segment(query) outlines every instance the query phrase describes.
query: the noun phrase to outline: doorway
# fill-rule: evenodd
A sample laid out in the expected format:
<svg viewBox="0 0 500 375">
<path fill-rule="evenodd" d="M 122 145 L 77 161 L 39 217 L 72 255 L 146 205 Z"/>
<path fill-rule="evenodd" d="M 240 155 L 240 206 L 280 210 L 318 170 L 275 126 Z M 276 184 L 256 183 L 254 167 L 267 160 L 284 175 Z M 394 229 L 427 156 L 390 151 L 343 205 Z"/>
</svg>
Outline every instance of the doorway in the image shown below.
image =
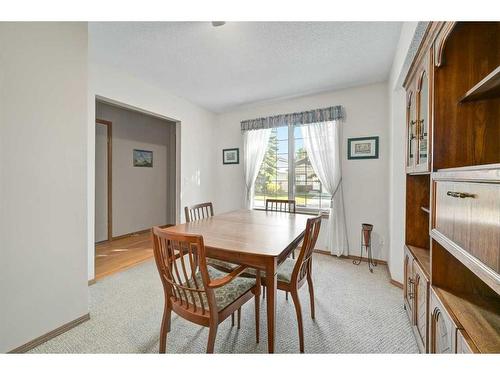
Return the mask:
<svg viewBox="0 0 500 375">
<path fill-rule="evenodd" d="M 165 226 L 175 225 L 178 219 L 179 185 L 178 134 L 180 130 L 179 123 L 132 108 L 105 101 L 96 100 L 95 169 L 95 280 L 136 265 L 154 257 L 149 231 L 152 226 Z"/>
</svg>

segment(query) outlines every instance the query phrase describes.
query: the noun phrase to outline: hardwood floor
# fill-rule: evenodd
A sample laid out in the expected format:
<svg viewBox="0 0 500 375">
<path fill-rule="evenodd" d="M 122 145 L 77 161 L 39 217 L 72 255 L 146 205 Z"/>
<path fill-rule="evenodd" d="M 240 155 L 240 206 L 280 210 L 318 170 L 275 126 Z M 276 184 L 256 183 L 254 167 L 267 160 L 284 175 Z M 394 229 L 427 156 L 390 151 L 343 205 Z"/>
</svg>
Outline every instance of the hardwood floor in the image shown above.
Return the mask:
<svg viewBox="0 0 500 375">
<path fill-rule="evenodd" d="M 122 238 L 117 239 L 107 242 L 96 244 L 95 251 L 95 279 L 97 280 L 112 274 L 129 268 L 147 260 L 153 257 L 153 250 L 150 231 L 145 233 L 135 234 Z"/>
</svg>

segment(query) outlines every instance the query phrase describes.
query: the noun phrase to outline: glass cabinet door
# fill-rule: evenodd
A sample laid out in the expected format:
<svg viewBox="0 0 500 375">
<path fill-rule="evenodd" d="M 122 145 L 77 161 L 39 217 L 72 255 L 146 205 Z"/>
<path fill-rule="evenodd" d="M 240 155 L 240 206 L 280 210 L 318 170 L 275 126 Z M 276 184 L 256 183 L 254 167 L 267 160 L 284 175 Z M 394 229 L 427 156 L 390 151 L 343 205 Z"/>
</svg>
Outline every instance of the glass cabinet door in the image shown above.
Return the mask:
<svg viewBox="0 0 500 375">
<path fill-rule="evenodd" d="M 412 171 L 415 165 L 416 155 L 417 150 L 416 148 L 417 144 L 416 133 L 416 100 L 414 93 L 410 90 L 407 95 L 407 164 L 406 162 L 407 172 Z"/>
<path fill-rule="evenodd" d="M 426 71 L 424 70 L 421 75 L 421 79 L 419 83 L 418 98 L 419 109 L 418 112 L 418 122 L 416 128 L 416 135 L 418 138 L 418 150 L 417 163 L 422 169 L 427 170 L 428 161 L 429 125 L 429 77 Z"/>
</svg>

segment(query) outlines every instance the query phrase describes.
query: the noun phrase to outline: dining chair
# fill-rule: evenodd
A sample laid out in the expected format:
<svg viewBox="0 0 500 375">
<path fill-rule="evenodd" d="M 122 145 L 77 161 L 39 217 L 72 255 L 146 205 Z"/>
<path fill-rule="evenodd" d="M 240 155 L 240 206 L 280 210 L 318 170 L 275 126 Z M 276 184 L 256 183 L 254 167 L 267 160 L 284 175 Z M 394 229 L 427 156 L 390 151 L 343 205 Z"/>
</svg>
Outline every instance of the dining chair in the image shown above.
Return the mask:
<svg viewBox="0 0 500 375">
<path fill-rule="evenodd" d="M 312 276 L 312 256 L 319 233 L 321 225 L 321 215 L 308 219 L 307 222 L 303 241 L 297 259 L 286 258 L 278 267 L 277 272 L 277 289 L 285 291 L 288 301 L 288 293 L 291 294 L 296 312 L 298 325 L 300 353 L 304 353 L 304 343 L 303 324 L 301 306 L 298 294 L 298 290 L 307 282 L 310 296 L 310 302 L 311 316 L 314 321 L 315 317 L 314 294 Z M 248 274 L 252 274 L 256 277 L 254 268 L 250 268 L 242 275 L 246 278 Z M 262 278 L 262 285 L 265 286 L 265 274 Z M 265 294 L 265 287 L 263 289 Z"/>
<path fill-rule="evenodd" d="M 186 222 L 190 222 L 213 216 L 214 216 L 213 204 L 210 202 L 202 203 L 190 206 L 185 206 L 185 212 Z"/>
<path fill-rule="evenodd" d="M 211 202 L 202 203 L 185 207 L 185 212 L 186 222 L 192 222 L 214 216 L 213 203 Z M 229 273 L 238 267 L 238 265 L 220 260 L 208 258 L 207 260 L 208 264 L 216 268 L 221 271 Z M 234 324 L 234 316 L 232 319 Z"/>
<path fill-rule="evenodd" d="M 283 212 L 296 213 L 296 202 L 295 200 L 273 199 L 266 199 L 265 204 L 265 211 Z M 295 256 L 295 250 L 296 249 L 292 250 L 291 255 L 294 260 Z M 288 300 L 288 296 L 287 294 L 287 298 Z"/>
<path fill-rule="evenodd" d="M 288 258 L 278 267 L 277 274 L 277 288 L 291 294 L 296 311 L 298 326 L 300 353 L 304 353 L 304 339 L 302 315 L 298 291 L 307 280 L 310 298 L 311 318 L 315 320 L 314 293 L 312 275 L 312 256 L 318 236 L 321 224 L 321 215 L 307 220 L 306 230 L 300 251 L 296 260 Z"/>
<path fill-rule="evenodd" d="M 268 211 L 287 212 L 292 213 L 296 213 L 296 202 L 295 200 L 273 199 L 266 199 L 265 204 L 265 210 Z"/>
<path fill-rule="evenodd" d="M 186 320 L 209 328 L 207 353 L 213 353 L 216 335 L 219 324 L 236 311 L 240 310 L 243 305 L 253 297 L 255 301 L 256 342 L 259 343 L 259 331 L 260 311 L 259 300 L 261 280 L 259 270 L 254 278 L 243 278 L 238 276 L 246 270 L 247 266 L 240 265 L 230 273 L 224 273 L 208 265 L 203 237 L 198 235 L 178 234 L 170 233 L 158 227 L 152 227 L 152 233 L 154 248 L 154 255 L 157 267 L 164 288 L 164 311 L 161 324 L 159 353 L 166 353 L 167 335 L 170 331 L 172 311 Z"/>
</svg>

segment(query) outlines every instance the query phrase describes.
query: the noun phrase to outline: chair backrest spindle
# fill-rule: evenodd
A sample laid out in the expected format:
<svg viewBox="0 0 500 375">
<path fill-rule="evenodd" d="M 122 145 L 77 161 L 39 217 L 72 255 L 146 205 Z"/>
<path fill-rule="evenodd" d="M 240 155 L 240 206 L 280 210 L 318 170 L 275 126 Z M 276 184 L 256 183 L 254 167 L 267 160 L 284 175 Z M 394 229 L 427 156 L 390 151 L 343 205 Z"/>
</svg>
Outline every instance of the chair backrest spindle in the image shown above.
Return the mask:
<svg viewBox="0 0 500 375">
<path fill-rule="evenodd" d="M 294 200 L 272 199 L 266 199 L 266 206 L 265 204 L 266 211 L 287 212 L 292 213 L 296 213 L 296 201 Z"/>
<path fill-rule="evenodd" d="M 201 309 L 201 314 L 206 315 L 215 307 L 211 305 L 210 301 L 214 301 L 213 290 L 207 287 L 210 280 L 206 263 L 205 248 L 202 236 L 177 234 L 167 232 L 158 227 L 154 227 L 152 230 L 154 249 L 154 254 L 156 263 L 164 289 L 166 300 L 171 299 L 188 310 L 198 314 Z M 201 274 L 201 280 L 197 279 L 196 276 L 198 270 Z"/>
<path fill-rule="evenodd" d="M 303 279 L 307 274 L 310 270 L 313 251 L 318 237 L 321 225 L 321 215 L 316 217 L 308 219 L 307 222 L 305 234 L 301 249 L 294 268 L 291 278 L 292 282 L 297 282 Z"/>
<path fill-rule="evenodd" d="M 214 216 L 213 205 L 210 201 L 205 203 L 198 204 L 191 206 L 185 206 L 185 212 L 186 222 L 190 222 Z"/>
</svg>

